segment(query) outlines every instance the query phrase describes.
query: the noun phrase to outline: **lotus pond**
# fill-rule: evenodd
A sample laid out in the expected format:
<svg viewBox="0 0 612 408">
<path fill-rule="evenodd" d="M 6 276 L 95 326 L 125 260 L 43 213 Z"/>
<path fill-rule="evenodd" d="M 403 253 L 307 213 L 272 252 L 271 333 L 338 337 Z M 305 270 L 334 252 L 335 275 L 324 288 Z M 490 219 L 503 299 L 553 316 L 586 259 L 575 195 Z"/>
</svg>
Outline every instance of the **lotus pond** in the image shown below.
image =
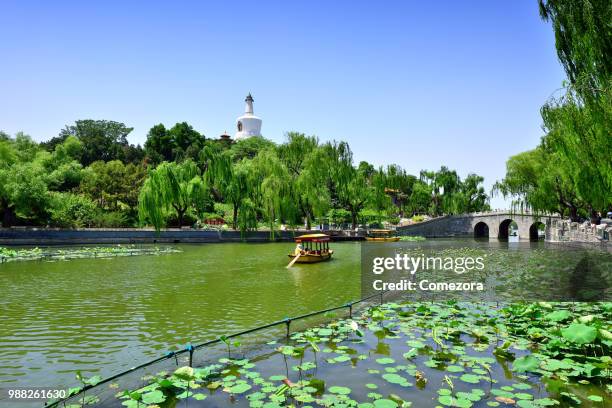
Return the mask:
<svg viewBox="0 0 612 408">
<path fill-rule="evenodd" d="M 140 379 L 147 385 L 137 389 L 117 391 L 114 397 L 104 400 L 105 406 L 240 406 L 272 408 L 286 406 L 365 407 L 488 407 L 507 406 L 530 407 L 604 407 L 612 390 L 610 382 L 612 334 L 609 323 L 612 312 L 612 303 L 545 303 L 515 304 L 505 307 L 488 304 L 447 303 L 388 303 L 370 308 L 352 319 L 344 319 L 293 334 L 286 342 L 267 342 L 267 350 L 250 357 L 228 348 L 228 354 L 212 364 L 199 368 L 181 367 L 171 372 L 162 372 Z M 121 388 L 117 382 L 106 386 L 109 390 Z M 98 397 L 90 396 L 86 401 L 99 402 Z"/>
<path fill-rule="evenodd" d="M 123 256 L 152 255 L 156 255 L 180 252 L 177 248 L 153 246 L 141 248 L 134 245 L 115 245 L 117 246 L 62 248 L 35 248 L 15 249 L 4 247 L 0 247 L 0 263 L 15 261 L 33 261 L 44 260 L 48 261 L 93 258 L 103 258 Z"/>
<path fill-rule="evenodd" d="M 77 386 L 76 370 L 94 382 L 177 349 L 292 316 L 339 305 L 360 298 L 360 242 L 334 243 L 334 260 L 325 263 L 285 268 L 293 243 L 174 245 L 178 251 L 151 256 L 85 257 L 63 262 L 45 259 L 29 262 L 6 262 L 0 265 L 0 311 L 0 388 L 17 386 L 67 388 Z M 222 357 L 211 352 L 200 354 L 193 377 L 206 404 L 223 406 L 230 402 L 244 405 L 279 402 L 269 395 L 283 383 L 275 376 L 284 375 L 291 381 L 290 393 L 280 392 L 286 401 L 297 405 L 299 389 L 312 390 L 320 379 L 326 383 L 302 405 L 321 405 L 332 396 L 364 403 L 398 398 L 417 406 L 436 406 L 449 401 L 437 390 L 450 387 L 444 375 L 452 382 L 451 404 L 466 404 L 464 396 L 479 388 L 486 392 L 474 405 L 504 404 L 495 397 L 512 398 L 518 405 L 520 397 L 497 394 L 496 388 L 514 394 L 514 382 L 531 383 L 534 404 L 547 404 L 549 398 L 571 407 L 572 396 L 583 401 L 582 406 L 602 404 L 590 398 L 604 397 L 607 389 L 602 376 L 609 368 L 596 365 L 609 362 L 607 332 L 610 318 L 606 304 L 536 305 L 536 316 L 490 304 L 410 304 L 399 308 L 392 304 L 382 308 L 383 320 L 374 312 L 355 319 L 361 338 L 342 314 L 330 327 L 319 327 L 320 320 L 291 329 L 313 339 L 318 348 L 315 366 L 313 347 L 296 333 L 290 343 L 265 344 L 283 337 L 283 329 L 232 347 L 231 361 L 217 361 Z M 489 267 L 533 278 L 530 283 L 546 280 L 555 274 L 576 276 L 576 255 L 541 243 L 482 241 L 453 239 L 401 243 L 453 255 L 486 253 Z M 569 349 L 559 348 L 553 357 L 551 345 L 570 346 L 570 339 L 552 331 L 568 329 L 573 321 L 597 329 L 593 341 Z M 135 381 L 100 385 L 112 393 L 137 390 L 155 380 Z M 164 401 L 159 404 L 195 404 L 198 396 L 176 401 L 177 389 L 166 389 L 167 382 L 161 381 Z M 514 360 L 530 354 L 537 359 L 538 367 L 524 372 L 513 371 Z M 460 379 L 462 374 L 489 376 L 489 371 L 480 365 L 478 358 L 490 366 L 493 383 L 480 377 L 475 385 Z M 610 279 L 611 254 L 606 254 L 598 264 L 599 276 Z M 563 377 L 545 376 L 538 370 L 546 370 L 548 359 L 554 358 Z M 146 373 L 147 377 L 166 370 L 170 382 L 177 380 L 170 375 L 187 361 L 178 358 L 175 365 Z M 556 321 L 542 318 L 559 308 L 571 314 Z M 133 400 L 112 398 L 100 401 L 110 405 Z M 463 367 L 463 372 L 449 373 L 443 365 Z M 503 348 L 506 342 L 509 356 L 493 353 L 494 348 Z M 576 363 L 590 373 L 572 374 Z M 303 345 L 302 370 L 295 371 Z M 543 324 L 526 327 L 531 318 Z M 419 348 L 407 341 L 419 341 L 425 345 Z M 153 402 L 153 395 L 137 403 Z M 426 380 L 417 381 L 417 370 Z M 417 353 L 409 360 L 404 353 Z M 288 344 L 292 349 L 276 350 Z M 522 327 L 526 333 L 512 331 Z M 220 382 L 220 387 L 205 387 Z M 420 306 L 435 307 L 424 311 Z"/>
</svg>

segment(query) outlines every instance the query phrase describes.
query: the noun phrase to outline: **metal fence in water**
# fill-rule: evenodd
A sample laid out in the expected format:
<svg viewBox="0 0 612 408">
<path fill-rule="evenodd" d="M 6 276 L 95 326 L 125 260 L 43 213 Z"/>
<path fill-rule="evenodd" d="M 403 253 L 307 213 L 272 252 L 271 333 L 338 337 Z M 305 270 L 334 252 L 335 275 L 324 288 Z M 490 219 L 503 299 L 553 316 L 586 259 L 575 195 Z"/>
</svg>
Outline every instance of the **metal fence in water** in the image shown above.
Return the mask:
<svg viewBox="0 0 612 408">
<path fill-rule="evenodd" d="M 292 327 L 300 326 L 295 332 L 324 322 L 315 318 L 334 312 L 344 311 L 347 318 L 352 318 L 354 312 L 376 304 L 382 304 L 387 290 L 342 305 L 287 318 L 225 336 L 224 339 L 218 338 L 197 344 L 188 344 L 185 348 L 170 352 L 160 357 L 101 380 L 94 385 L 86 385 L 74 394 L 56 401 L 45 403 L 45 407 L 62 407 L 72 403 L 84 401 L 85 396 L 97 396 L 98 404 L 105 405 L 104 402 L 117 404 L 116 393 L 126 389 L 138 389 L 147 385 L 147 376 L 178 366 L 183 363 L 192 367 L 204 366 L 215 352 L 222 353 L 221 348 L 225 346 L 224 340 L 256 334 L 258 335 L 251 343 L 255 349 L 267 340 L 276 340 L 283 335 L 288 341 L 292 332 Z M 122 387 L 117 384 L 113 387 L 112 382 L 125 380 Z M 328 320 L 342 318 L 342 316 L 332 315 Z M 271 330 L 267 337 L 260 332 Z M 106 389 L 103 385 L 109 385 Z M 310 324 L 305 322 L 311 320 Z"/>
</svg>

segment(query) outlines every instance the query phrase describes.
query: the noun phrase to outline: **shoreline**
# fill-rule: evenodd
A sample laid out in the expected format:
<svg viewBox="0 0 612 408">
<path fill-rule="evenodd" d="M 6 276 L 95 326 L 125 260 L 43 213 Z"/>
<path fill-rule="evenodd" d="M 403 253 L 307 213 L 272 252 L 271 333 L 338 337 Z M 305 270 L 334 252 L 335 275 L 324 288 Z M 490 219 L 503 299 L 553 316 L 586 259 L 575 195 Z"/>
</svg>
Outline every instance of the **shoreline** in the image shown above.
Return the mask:
<svg viewBox="0 0 612 408">
<path fill-rule="evenodd" d="M 29 228 L 0 228 L 0 245 L 5 246 L 43 245 L 47 246 L 58 245 L 118 244 L 151 244 L 162 243 L 166 244 L 187 243 L 260 242 L 292 242 L 294 237 L 302 234 L 313 233 L 313 231 L 303 230 L 276 231 L 274 240 L 270 240 L 270 231 L 250 231 L 243 234 L 239 231 L 227 230 L 167 229 L 158 232 L 153 229 L 125 228 L 110 229 L 106 228 L 61 229 L 28 227 Z M 364 239 L 364 232 L 356 233 L 354 231 L 335 230 L 324 232 L 331 235 L 333 241 L 359 241 Z"/>
</svg>

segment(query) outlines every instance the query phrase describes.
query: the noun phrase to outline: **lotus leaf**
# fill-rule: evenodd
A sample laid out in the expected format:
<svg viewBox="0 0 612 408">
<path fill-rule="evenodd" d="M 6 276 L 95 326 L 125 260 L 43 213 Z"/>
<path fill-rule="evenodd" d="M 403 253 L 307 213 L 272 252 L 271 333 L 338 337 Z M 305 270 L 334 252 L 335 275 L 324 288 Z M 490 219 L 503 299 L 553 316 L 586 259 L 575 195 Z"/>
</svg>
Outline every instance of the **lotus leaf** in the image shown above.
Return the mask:
<svg viewBox="0 0 612 408">
<path fill-rule="evenodd" d="M 513 370 L 519 372 L 523 372 L 534 371 L 539 368 L 540 361 L 535 357 L 531 355 L 527 355 L 529 356 L 524 356 L 517 359 L 513 362 Z"/>
<path fill-rule="evenodd" d="M 574 343 L 582 345 L 590 343 L 594 341 L 597 336 L 597 330 L 596 328 L 579 323 L 574 323 L 561 331 L 563 337 L 568 340 Z"/>
</svg>

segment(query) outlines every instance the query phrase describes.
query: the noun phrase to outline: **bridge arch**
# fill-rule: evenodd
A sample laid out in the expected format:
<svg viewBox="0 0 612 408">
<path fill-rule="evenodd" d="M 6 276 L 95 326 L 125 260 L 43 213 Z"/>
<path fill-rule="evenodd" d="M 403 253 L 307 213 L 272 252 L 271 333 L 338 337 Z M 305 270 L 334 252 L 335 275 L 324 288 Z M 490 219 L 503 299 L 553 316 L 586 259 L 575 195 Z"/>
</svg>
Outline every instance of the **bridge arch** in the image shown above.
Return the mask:
<svg viewBox="0 0 612 408">
<path fill-rule="evenodd" d="M 418 235 L 430 238 L 439 237 L 476 237 L 484 233 L 484 225 L 476 226 L 482 222 L 488 227 L 489 239 L 499 238 L 507 240 L 509 235 L 514 229 L 518 229 L 519 240 L 528 240 L 530 236 L 530 226 L 539 220 L 545 224 L 554 219 L 560 219 L 559 215 L 533 214 L 529 212 L 518 213 L 507 210 L 502 211 L 449 215 L 435 218 L 418 223 L 397 227 L 398 235 Z M 540 236 L 542 232 L 540 228 Z"/>
<path fill-rule="evenodd" d="M 498 231 L 498 238 L 501 239 L 508 239 L 510 234 L 510 227 L 512 223 L 516 223 L 513 219 L 509 218 L 506 218 L 500 223 Z"/>
<path fill-rule="evenodd" d="M 539 235 L 539 230 L 546 225 L 542 222 L 540 221 L 536 221 L 531 224 L 531 225 L 529 229 L 529 237 L 530 241 L 537 241 L 542 238 L 544 237 Z"/>
<path fill-rule="evenodd" d="M 474 227 L 474 238 L 489 238 L 489 227 L 485 222 L 481 221 L 477 223 L 476 223 Z"/>
</svg>

